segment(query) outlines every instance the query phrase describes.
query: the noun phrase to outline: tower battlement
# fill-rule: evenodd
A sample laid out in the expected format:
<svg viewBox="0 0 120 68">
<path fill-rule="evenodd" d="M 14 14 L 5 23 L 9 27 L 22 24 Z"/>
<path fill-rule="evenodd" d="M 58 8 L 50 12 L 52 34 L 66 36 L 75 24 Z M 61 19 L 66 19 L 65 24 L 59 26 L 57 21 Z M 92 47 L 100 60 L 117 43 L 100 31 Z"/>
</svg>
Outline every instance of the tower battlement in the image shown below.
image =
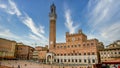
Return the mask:
<svg viewBox="0 0 120 68">
<path fill-rule="evenodd" d="M 78 33 L 75 33 L 71 34 L 68 32 L 66 32 L 66 36 L 74 36 L 81 35 L 81 34 L 85 36 L 86 36 L 82 31 L 82 29 L 80 29 L 79 28 Z"/>
</svg>

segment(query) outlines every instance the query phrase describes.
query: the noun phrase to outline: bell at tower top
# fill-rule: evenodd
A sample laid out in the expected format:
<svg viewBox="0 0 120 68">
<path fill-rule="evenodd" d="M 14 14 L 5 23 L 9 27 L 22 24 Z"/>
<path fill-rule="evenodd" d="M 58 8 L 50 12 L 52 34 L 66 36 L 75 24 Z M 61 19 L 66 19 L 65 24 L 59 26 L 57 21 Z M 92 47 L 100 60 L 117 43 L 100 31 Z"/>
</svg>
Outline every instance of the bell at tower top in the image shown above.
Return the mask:
<svg viewBox="0 0 120 68">
<path fill-rule="evenodd" d="M 56 5 L 55 7 L 54 2 L 51 6 L 51 13 L 56 13 Z"/>
<path fill-rule="evenodd" d="M 51 20 L 56 20 L 57 17 L 56 12 L 56 7 L 54 3 L 50 6 L 50 11 L 49 16 Z"/>
</svg>

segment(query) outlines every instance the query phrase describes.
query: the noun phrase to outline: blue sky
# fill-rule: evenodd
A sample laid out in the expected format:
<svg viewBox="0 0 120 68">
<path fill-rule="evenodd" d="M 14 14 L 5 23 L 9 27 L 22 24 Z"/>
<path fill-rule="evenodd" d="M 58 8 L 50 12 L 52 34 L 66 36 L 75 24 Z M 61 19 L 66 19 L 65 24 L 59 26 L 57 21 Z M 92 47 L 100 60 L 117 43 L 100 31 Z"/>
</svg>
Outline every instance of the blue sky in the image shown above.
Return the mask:
<svg viewBox="0 0 120 68">
<path fill-rule="evenodd" d="M 57 36 L 57 42 L 65 42 L 65 32 L 76 33 L 80 29 L 82 29 L 84 33 L 88 36 L 88 39 L 96 38 L 98 39 L 106 45 L 116 40 L 120 40 L 120 7 L 119 9 L 120 4 L 120 0 L 0 0 L 0 37 L 3 38 L 4 38 L 17 41 L 18 42 L 22 42 L 25 44 L 26 44 L 30 45 L 34 47 L 36 42 L 36 45 L 44 46 L 44 45 L 48 44 L 49 34 L 49 17 L 48 15 L 50 11 L 50 5 L 54 2 L 55 6 L 56 4 L 57 18 L 56 26 L 57 30 L 56 32 Z"/>
</svg>

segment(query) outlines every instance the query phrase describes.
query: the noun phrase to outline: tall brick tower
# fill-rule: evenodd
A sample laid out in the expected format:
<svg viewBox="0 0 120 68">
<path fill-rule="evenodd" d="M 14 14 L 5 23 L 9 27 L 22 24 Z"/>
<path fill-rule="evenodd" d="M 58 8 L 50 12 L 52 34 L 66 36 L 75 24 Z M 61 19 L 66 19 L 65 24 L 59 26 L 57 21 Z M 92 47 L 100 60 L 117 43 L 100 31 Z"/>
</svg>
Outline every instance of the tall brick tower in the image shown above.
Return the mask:
<svg viewBox="0 0 120 68">
<path fill-rule="evenodd" d="M 55 47 L 56 43 L 56 17 L 57 19 L 56 10 L 56 5 L 55 7 L 54 2 L 50 7 L 50 11 L 49 15 L 50 21 L 50 25 L 49 29 L 50 27 L 49 38 L 49 48 L 52 49 Z"/>
</svg>

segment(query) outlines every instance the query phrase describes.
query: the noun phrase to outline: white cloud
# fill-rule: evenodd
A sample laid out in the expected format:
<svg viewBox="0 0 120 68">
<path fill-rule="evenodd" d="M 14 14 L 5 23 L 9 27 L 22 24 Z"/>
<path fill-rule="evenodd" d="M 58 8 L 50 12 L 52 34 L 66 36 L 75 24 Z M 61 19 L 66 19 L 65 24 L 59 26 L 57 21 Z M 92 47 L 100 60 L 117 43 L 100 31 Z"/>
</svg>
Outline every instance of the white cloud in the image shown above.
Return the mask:
<svg viewBox="0 0 120 68">
<path fill-rule="evenodd" d="M 13 39 L 14 38 L 15 39 L 20 38 L 9 31 L 11 30 L 7 29 L 5 29 L 1 30 L 0 28 L 0 36 L 3 37 L 7 38 L 11 39 L 9 38 Z"/>
<path fill-rule="evenodd" d="M 0 27 L 0 37 L 3 38 L 16 41 L 17 42 L 24 42 L 24 44 L 26 44 L 31 45 L 30 41 L 26 40 L 26 38 L 18 36 L 10 31 L 10 30 L 5 28 L 1 26 Z"/>
<path fill-rule="evenodd" d="M 0 4 L 0 8 L 7 8 L 7 6 L 3 4 Z"/>
<path fill-rule="evenodd" d="M 65 16 L 66 20 L 65 25 L 68 29 L 70 33 L 75 33 L 75 31 L 78 27 L 78 25 L 73 26 L 74 23 L 73 22 L 71 18 L 71 14 L 69 9 L 66 9 L 65 12 Z"/>
<path fill-rule="evenodd" d="M 0 8 L 4 9 L 5 11 L 6 12 L 12 15 L 14 15 L 14 14 L 18 16 L 22 15 L 21 14 L 21 13 L 14 2 L 12 1 L 14 0 L 8 0 L 8 4 L 1 4 L 0 2 Z"/>
<path fill-rule="evenodd" d="M 31 29 L 31 33 L 32 32 L 41 38 L 46 40 L 46 38 L 44 37 L 45 36 L 41 34 L 44 33 L 43 27 L 41 25 L 40 28 L 37 28 L 34 23 L 32 19 L 33 18 L 30 18 L 27 14 L 26 16 L 21 18 L 22 22 L 28 27 Z"/>
<path fill-rule="evenodd" d="M 10 8 L 8 7 L 9 8 L 8 11 L 10 14 L 16 14 L 18 16 L 22 15 L 21 14 L 20 10 L 18 9 L 16 5 L 12 0 L 8 0 L 10 5 Z"/>
<path fill-rule="evenodd" d="M 41 42 L 45 41 L 48 42 L 47 38 L 43 35 L 45 33 L 44 28 L 44 26 L 39 25 L 38 28 L 35 24 L 35 23 L 32 18 L 28 15 L 26 14 L 28 13 L 23 14 L 18 8 L 16 4 L 15 4 L 13 0 L 8 0 L 8 4 L 1 4 L 0 2 L 0 8 L 4 9 L 4 11 L 11 15 L 15 15 L 20 19 L 23 24 L 24 24 L 30 29 L 32 33 L 36 35 L 38 38 L 38 39 L 42 39 L 43 40 L 39 42 Z M 33 36 L 30 36 L 33 37 L 33 41 L 34 40 L 37 38 Z M 11 33 L 10 35 L 12 35 Z M 2 34 L 2 33 L 1 32 L 1 34 Z M 18 37 L 18 39 L 19 39 L 19 38 Z"/>
<path fill-rule="evenodd" d="M 91 33 L 88 34 L 89 38 L 92 37 L 90 38 L 96 37 L 100 40 L 104 42 L 106 44 L 112 43 L 114 41 L 120 39 L 119 33 L 120 35 L 120 28 L 119 30 L 120 26 L 120 10 L 119 5 L 120 7 L 120 1 L 118 0 L 98 0 L 100 1 L 94 0 L 96 1 L 90 0 L 88 4 L 88 11 L 89 9 L 88 14 L 88 24 L 90 28 L 89 30 L 91 30 Z"/>
</svg>

